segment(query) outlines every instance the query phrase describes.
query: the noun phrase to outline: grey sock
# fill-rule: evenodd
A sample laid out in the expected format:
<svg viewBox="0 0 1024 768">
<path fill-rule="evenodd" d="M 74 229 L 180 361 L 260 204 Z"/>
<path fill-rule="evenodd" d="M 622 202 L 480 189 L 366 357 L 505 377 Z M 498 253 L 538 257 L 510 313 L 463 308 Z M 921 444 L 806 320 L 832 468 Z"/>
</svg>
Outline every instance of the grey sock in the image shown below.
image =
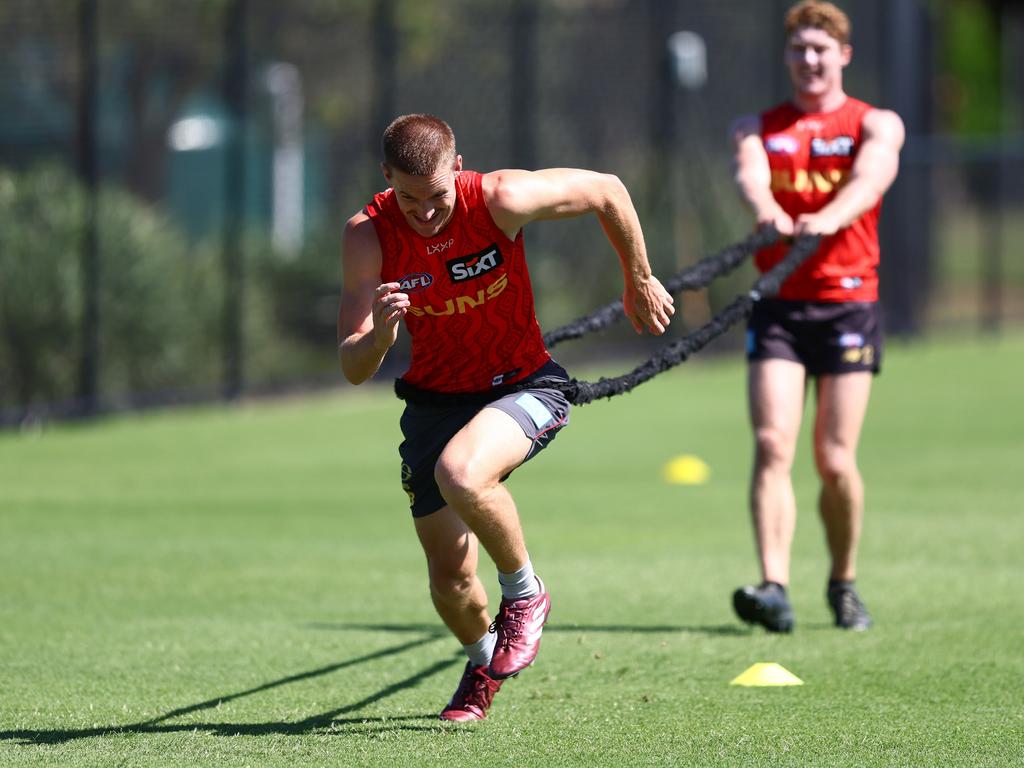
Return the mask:
<svg viewBox="0 0 1024 768">
<path fill-rule="evenodd" d="M 463 646 L 464 649 L 470 661 L 474 667 L 481 666 L 488 666 L 491 660 L 497 637 L 495 633 L 487 631 L 479 640 L 472 644 Z"/>
<path fill-rule="evenodd" d="M 504 598 L 513 600 L 532 597 L 540 593 L 540 586 L 533 569 L 532 562 L 528 559 L 523 567 L 512 573 L 498 572 L 498 578 Z"/>
</svg>

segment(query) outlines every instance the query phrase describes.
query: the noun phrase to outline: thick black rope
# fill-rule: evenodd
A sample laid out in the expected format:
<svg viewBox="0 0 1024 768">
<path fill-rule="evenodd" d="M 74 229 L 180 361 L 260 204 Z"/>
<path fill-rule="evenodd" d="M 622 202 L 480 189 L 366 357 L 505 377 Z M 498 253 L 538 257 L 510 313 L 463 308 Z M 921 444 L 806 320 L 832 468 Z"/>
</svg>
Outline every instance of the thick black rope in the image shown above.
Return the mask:
<svg viewBox="0 0 1024 768">
<path fill-rule="evenodd" d="M 559 389 L 573 405 L 584 405 L 602 397 L 610 397 L 628 392 L 657 375 L 680 364 L 737 323 L 749 316 L 756 301 L 776 294 L 784 281 L 800 264 L 816 250 L 820 241 L 820 236 L 805 236 L 796 240 L 784 259 L 759 278 L 747 294 L 738 296 L 725 308 L 697 330 L 663 348 L 660 352 L 628 373 L 614 378 L 602 378 L 594 383 L 572 379 L 567 382 L 544 383 L 543 386 Z"/>
<path fill-rule="evenodd" d="M 749 316 L 755 303 L 763 298 L 776 295 L 782 284 L 818 247 L 820 235 L 798 237 L 784 258 L 756 281 L 748 293 L 739 295 L 726 307 L 700 328 L 668 345 L 644 363 L 625 374 L 611 378 L 603 377 L 596 382 L 582 381 L 574 378 L 569 380 L 531 380 L 468 395 L 452 393 L 425 393 L 407 384 L 401 379 L 395 379 L 395 393 L 400 398 L 435 405 L 467 405 L 478 401 L 481 405 L 514 392 L 529 388 L 543 387 L 560 390 L 573 405 L 586 405 L 599 398 L 610 397 L 628 392 L 657 375 L 680 364 L 737 323 Z M 777 241 L 779 235 L 771 230 L 772 237 L 767 244 Z M 746 247 L 751 238 L 733 248 Z M 703 261 L 718 258 L 723 254 L 719 254 Z M 681 272 L 672 282 L 684 276 Z"/>
<path fill-rule="evenodd" d="M 706 287 L 717 278 L 733 270 L 749 258 L 754 252 L 777 242 L 780 236 L 773 226 L 759 230 L 741 242 L 729 246 L 715 254 L 705 257 L 693 265 L 681 271 L 664 283 L 666 290 L 673 295 L 681 291 L 693 291 Z M 577 338 L 608 327 L 625 316 L 623 303 L 620 298 L 587 315 L 546 333 L 543 338 L 545 346 L 550 349 L 563 341 Z"/>
</svg>

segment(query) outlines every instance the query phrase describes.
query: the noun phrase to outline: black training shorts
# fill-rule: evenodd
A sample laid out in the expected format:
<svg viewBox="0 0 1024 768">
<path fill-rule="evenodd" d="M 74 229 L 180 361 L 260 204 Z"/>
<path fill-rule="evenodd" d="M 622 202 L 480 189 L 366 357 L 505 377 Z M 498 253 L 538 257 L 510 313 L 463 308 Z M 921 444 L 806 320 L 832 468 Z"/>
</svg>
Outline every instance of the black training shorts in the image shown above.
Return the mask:
<svg viewBox="0 0 1024 768">
<path fill-rule="evenodd" d="M 765 299 L 755 303 L 747 328 L 747 359 L 751 361 L 769 359 L 787 359 L 803 364 L 809 375 L 838 374 L 862 371 L 879 372 L 882 354 L 881 310 L 877 302 L 830 303 Z"/>
<path fill-rule="evenodd" d="M 565 369 L 553 361 L 549 361 L 525 381 L 537 380 L 538 387 L 531 387 L 502 396 L 499 390 L 492 401 L 476 398 L 471 402 L 461 404 L 452 402 L 436 403 L 408 397 L 400 423 L 404 439 L 400 446 L 402 487 L 409 497 L 413 517 L 421 517 L 431 514 L 446 505 L 435 480 L 434 472 L 436 463 L 447 444 L 465 425 L 485 407 L 497 408 L 513 417 L 533 443 L 523 463 L 541 451 L 569 421 L 570 404 L 561 391 L 544 386 L 545 382 L 555 380 L 568 381 Z"/>
</svg>

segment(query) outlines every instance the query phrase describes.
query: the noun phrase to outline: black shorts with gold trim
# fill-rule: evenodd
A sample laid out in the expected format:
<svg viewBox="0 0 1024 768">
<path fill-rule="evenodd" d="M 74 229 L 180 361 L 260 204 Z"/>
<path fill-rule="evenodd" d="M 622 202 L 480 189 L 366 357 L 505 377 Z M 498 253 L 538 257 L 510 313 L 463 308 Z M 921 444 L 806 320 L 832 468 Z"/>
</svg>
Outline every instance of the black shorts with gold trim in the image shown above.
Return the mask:
<svg viewBox="0 0 1024 768">
<path fill-rule="evenodd" d="M 568 422 L 570 406 L 562 391 L 544 386 L 547 382 L 568 381 L 568 374 L 552 359 L 524 381 L 537 385 L 510 392 L 497 388 L 491 393 L 472 393 L 461 400 L 455 395 L 438 393 L 432 398 L 431 393 L 405 385 L 401 388 L 406 404 L 400 423 L 404 439 L 399 447 L 402 485 L 408 496 L 413 517 L 424 517 L 447 505 L 434 478 L 435 465 L 448 442 L 485 407 L 494 407 L 510 415 L 533 442 L 523 464 L 545 448 Z"/>
<path fill-rule="evenodd" d="M 877 302 L 857 302 L 835 303 L 764 299 L 755 304 L 747 326 L 747 360 L 784 359 L 802 363 L 811 376 L 867 371 L 877 374 L 880 370 L 883 347 L 881 308 Z"/>
</svg>

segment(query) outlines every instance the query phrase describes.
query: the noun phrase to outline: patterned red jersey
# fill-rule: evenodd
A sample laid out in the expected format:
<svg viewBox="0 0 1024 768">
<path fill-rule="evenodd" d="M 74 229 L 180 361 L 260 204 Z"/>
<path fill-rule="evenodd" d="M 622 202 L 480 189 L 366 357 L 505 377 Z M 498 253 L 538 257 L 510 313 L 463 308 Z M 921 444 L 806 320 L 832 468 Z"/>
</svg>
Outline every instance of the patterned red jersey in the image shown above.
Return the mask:
<svg viewBox="0 0 1024 768">
<path fill-rule="evenodd" d="M 412 339 L 410 367 L 402 378 L 418 388 L 447 393 L 481 392 L 501 384 L 513 383 L 536 371 L 550 359 L 535 315 L 533 295 L 525 258 L 522 231 L 511 241 L 492 220 L 483 198 L 480 173 L 464 170 L 456 175 L 456 201 L 451 220 L 439 234 L 429 238 L 420 236 L 407 224 L 391 188 L 376 195 L 365 209 L 375 227 L 382 251 L 381 281 L 400 283 L 412 302 L 404 320 Z"/>
<path fill-rule="evenodd" d="M 771 190 L 777 202 L 794 219 L 802 213 L 816 212 L 830 202 L 848 177 L 861 142 L 862 117 L 873 107 L 848 96 L 842 106 L 828 113 L 804 113 L 788 101 L 761 115 L 761 135 L 771 168 Z M 818 249 L 783 285 L 779 295 L 781 299 L 825 302 L 861 302 L 878 300 L 878 277 L 879 247 L 877 226 L 881 203 L 877 204 L 848 226 L 823 239 Z M 754 263 L 763 272 L 774 266 L 787 252 L 789 246 L 781 243 L 757 252 Z"/>
</svg>

